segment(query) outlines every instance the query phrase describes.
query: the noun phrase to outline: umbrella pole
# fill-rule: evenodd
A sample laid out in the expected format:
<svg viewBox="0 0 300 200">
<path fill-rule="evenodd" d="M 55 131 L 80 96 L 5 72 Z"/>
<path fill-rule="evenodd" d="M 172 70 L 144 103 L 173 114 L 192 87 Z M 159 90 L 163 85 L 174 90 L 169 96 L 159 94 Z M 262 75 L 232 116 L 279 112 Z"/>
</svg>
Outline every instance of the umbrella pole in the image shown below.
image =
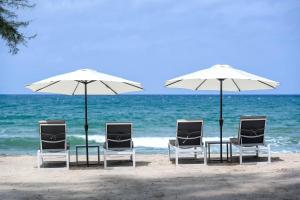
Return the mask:
<svg viewBox="0 0 300 200">
<path fill-rule="evenodd" d="M 89 165 L 89 159 L 88 144 L 88 123 L 87 108 L 87 82 L 84 83 L 85 89 L 85 123 L 84 128 L 85 128 L 86 144 L 86 163 L 88 167 Z"/>
<path fill-rule="evenodd" d="M 223 93 L 223 83 L 224 79 L 219 79 L 220 83 L 220 117 L 219 121 L 220 129 L 220 160 L 221 164 L 223 162 L 222 153 L 223 153 L 222 148 L 222 139 L 223 123 L 222 109 L 223 103 L 222 104 Z"/>
</svg>

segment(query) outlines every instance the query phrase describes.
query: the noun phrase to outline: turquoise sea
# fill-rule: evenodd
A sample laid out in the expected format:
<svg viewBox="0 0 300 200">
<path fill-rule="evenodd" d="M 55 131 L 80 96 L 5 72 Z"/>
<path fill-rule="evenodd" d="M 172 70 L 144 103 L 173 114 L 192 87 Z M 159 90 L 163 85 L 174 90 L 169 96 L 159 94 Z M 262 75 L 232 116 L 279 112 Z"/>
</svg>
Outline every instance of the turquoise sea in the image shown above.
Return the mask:
<svg viewBox="0 0 300 200">
<path fill-rule="evenodd" d="M 167 153 L 167 143 L 169 138 L 175 137 L 176 119 L 204 119 L 204 136 L 209 139 L 217 139 L 219 134 L 218 120 L 219 116 L 219 95 L 121 95 L 119 96 L 88 96 L 89 137 L 90 143 L 100 143 L 104 141 L 104 128 L 105 122 L 134 122 L 134 141 L 138 153 Z M 38 120 L 55 119 L 66 119 L 68 128 L 68 138 L 73 152 L 75 144 L 84 144 L 84 96 L 42 95 L 0 95 L 0 154 L 34 154 L 38 148 L 39 143 L 38 126 Z M 267 115 L 266 140 L 271 146 L 273 152 L 300 152 L 300 95 L 225 95 L 223 100 L 224 126 L 224 138 L 232 137 L 237 135 L 240 115 Z"/>
</svg>

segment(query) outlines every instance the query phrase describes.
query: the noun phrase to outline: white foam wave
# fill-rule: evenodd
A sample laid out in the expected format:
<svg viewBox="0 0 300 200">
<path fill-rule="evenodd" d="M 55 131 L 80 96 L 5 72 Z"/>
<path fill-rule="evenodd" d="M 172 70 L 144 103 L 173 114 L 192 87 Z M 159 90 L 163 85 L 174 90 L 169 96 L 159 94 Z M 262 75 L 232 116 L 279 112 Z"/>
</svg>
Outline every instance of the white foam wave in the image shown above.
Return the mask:
<svg viewBox="0 0 300 200">
<path fill-rule="evenodd" d="M 137 147 L 156 148 L 167 148 L 168 146 L 169 139 L 175 139 L 171 137 L 135 137 L 134 139 L 133 137 L 134 146 Z M 105 141 L 105 137 L 104 136 L 96 135 L 90 135 L 89 137 L 89 141 L 93 141 L 97 143 L 102 143 Z M 205 139 L 204 137 L 204 142 L 207 141 L 219 141 L 219 138 L 217 137 L 206 137 Z M 77 137 L 83 139 L 86 137 L 83 135 L 74 135 L 72 136 Z M 223 138 L 224 141 L 229 139 L 227 138 Z"/>
<path fill-rule="evenodd" d="M 168 137 L 135 137 L 137 138 L 133 138 L 134 144 L 134 146 L 139 147 L 157 148 L 166 148 L 168 147 L 168 143 L 170 138 Z"/>
<path fill-rule="evenodd" d="M 105 141 L 105 137 L 104 136 L 96 135 L 89 135 L 88 137 L 89 141 L 93 141 L 99 143 L 103 143 Z M 72 135 L 72 137 L 81 138 L 81 139 L 85 139 L 85 136 L 83 135 Z"/>
</svg>

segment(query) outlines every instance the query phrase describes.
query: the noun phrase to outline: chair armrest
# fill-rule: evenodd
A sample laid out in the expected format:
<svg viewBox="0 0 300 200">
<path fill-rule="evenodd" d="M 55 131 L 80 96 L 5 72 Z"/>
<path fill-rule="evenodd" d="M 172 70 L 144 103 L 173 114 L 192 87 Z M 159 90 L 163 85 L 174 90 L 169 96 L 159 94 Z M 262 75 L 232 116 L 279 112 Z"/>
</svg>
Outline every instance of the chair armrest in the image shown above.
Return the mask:
<svg viewBox="0 0 300 200">
<path fill-rule="evenodd" d="M 106 141 L 104 141 L 103 144 L 103 149 L 106 149 Z"/>
<path fill-rule="evenodd" d="M 176 139 L 170 139 L 169 141 L 169 145 L 174 146 L 176 146 Z"/>
<path fill-rule="evenodd" d="M 233 144 L 238 145 L 239 143 L 238 138 L 229 138 L 229 141 Z"/>
</svg>

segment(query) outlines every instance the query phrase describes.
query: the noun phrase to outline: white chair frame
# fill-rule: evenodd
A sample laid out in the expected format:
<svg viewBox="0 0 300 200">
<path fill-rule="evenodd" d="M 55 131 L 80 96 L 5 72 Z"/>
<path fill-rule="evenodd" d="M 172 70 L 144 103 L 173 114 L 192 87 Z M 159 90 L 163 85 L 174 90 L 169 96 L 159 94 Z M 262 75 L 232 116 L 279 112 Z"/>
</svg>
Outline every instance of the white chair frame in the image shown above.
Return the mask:
<svg viewBox="0 0 300 200">
<path fill-rule="evenodd" d="M 178 137 L 176 132 L 176 134 L 175 146 L 173 145 L 169 142 L 168 145 L 168 152 L 169 160 L 171 160 L 171 149 L 174 148 L 175 150 L 175 163 L 177 167 L 179 165 L 179 161 L 178 160 L 180 156 L 181 155 L 194 153 L 194 158 L 197 158 L 198 154 L 203 154 L 204 161 L 204 165 L 207 165 L 207 161 L 206 148 L 202 143 L 198 146 L 179 146 L 178 141 Z M 191 122 L 202 122 L 201 135 L 202 136 L 198 136 L 203 138 L 203 130 L 204 124 L 203 120 L 177 120 L 177 122 L 176 131 L 178 131 L 178 123 Z M 194 139 L 196 138 L 192 138 L 190 139 Z"/>
<path fill-rule="evenodd" d="M 69 151 L 67 148 L 67 138 L 65 138 L 65 149 L 55 149 L 50 151 L 48 150 L 43 150 L 42 147 L 42 142 L 43 142 L 41 138 L 41 127 L 44 126 L 51 126 L 64 125 L 65 127 L 65 133 L 66 131 L 66 124 L 50 124 L 42 123 L 39 125 L 40 141 L 40 148 L 37 152 L 37 166 L 39 170 L 41 166 L 42 166 L 45 158 L 65 158 L 66 162 L 66 169 L 69 169 L 70 157 Z"/>
<path fill-rule="evenodd" d="M 271 149 L 270 144 L 266 144 L 265 141 L 265 136 L 263 142 L 264 143 L 253 144 L 237 144 L 231 143 L 239 149 L 239 161 L 241 165 L 246 163 L 244 163 L 243 162 L 243 156 L 251 155 L 255 154 L 258 156 L 261 154 L 267 154 L 268 159 L 267 162 L 267 163 L 271 163 Z M 241 126 L 243 121 L 253 121 L 261 119 L 259 118 L 250 118 L 248 119 L 241 119 L 240 122 L 238 139 L 238 143 L 241 141 L 242 141 L 241 138 L 242 137 L 250 138 L 261 137 L 261 135 L 255 136 L 241 136 Z M 264 121 L 265 119 L 265 126 L 263 127 L 266 127 L 266 118 L 262 118 Z M 247 163 L 250 164 L 248 161 Z"/>
<path fill-rule="evenodd" d="M 137 167 L 136 166 L 136 157 L 135 150 L 133 144 L 132 138 L 133 132 L 133 124 L 131 123 L 106 123 L 106 128 L 105 141 L 105 145 L 106 145 L 103 151 L 104 157 L 104 169 L 108 168 L 107 163 L 108 156 L 118 156 L 129 155 L 131 160 L 133 164 L 133 168 Z M 124 125 L 130 125 L 131 127 L 131 143 L 130 148 L 108 148 L 108 145 L 107 140 L 108 142 L 107 133 L 107 126 L 110 125 Z"/>
</svg>

